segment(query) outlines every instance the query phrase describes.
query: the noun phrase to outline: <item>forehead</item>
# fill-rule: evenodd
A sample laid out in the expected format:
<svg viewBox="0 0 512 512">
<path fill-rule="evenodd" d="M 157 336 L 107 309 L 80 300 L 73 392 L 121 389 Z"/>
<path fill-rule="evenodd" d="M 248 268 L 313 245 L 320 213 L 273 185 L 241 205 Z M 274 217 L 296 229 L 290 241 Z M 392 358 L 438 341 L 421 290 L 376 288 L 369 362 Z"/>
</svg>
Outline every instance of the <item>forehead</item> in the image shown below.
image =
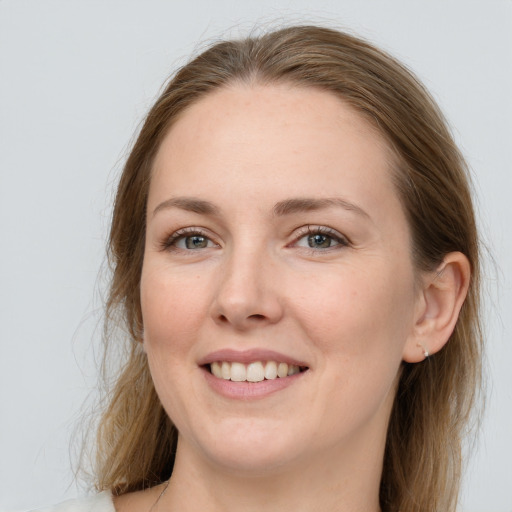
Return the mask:
<svg viewBox="0 0 512 512">
<path fill-rule="evenodd" d="M 277 201 L 281 200 L 283 195 L 330 197 L 336 192 L 370 206 L 387 193 L 389 197 L 384 202 L 397 202 L 396 192 L 392 184 L 391 173 L 395 157 L 384 138 L 368 120 L 333 94 L 317 89 L 280 85 L 232 85 L 209 94 L 188 108 L 173 125 L 161 144 L 154 163 L 152 182 L 150 190 L 150 203 L 166 199 L 165 194 L 199 196 L 217 194 L 220 202 L 227 202 L 233 189 L 247 197 L 255 195 Z"/>
</svg>

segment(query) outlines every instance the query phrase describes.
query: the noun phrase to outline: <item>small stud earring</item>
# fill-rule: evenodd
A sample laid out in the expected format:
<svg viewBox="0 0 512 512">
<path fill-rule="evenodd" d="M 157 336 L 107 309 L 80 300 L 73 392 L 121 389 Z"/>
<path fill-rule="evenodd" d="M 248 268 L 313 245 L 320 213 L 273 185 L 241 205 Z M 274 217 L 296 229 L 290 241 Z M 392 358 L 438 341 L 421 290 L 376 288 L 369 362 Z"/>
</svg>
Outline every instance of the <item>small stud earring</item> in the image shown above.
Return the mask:
<svg viewBox="0 0 512 512">
<path fill-rule="evenodd" d="M 419 343 L 417 343 L 417 346 L 422 349 L 423 353 L 423 354 L 426 360 L 428 358 L 430 354 L 428 350 L 423 344 Z"/>
</svg>

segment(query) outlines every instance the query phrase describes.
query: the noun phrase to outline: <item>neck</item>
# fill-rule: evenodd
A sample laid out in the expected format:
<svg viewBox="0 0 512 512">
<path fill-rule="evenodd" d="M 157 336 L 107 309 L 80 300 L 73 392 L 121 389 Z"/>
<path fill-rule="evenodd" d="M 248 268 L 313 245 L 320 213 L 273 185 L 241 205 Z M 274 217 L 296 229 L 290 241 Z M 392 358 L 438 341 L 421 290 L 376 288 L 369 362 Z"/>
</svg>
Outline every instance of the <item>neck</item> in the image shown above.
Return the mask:
<svg viewBox="0 0 512 512">
<path fill-rule="evenodd" d="M 173 475 L 167 490 L 155 510 L 166 511 L 194 512 L 200 510 L 207 512 L 233 511 L 242 512 L 280 512 L 292 510 L 296 512 L 319 510 L 323 511 L 366 512 L 379 511 L 379 490 L 383 450 L 382 440 L 378 440 L 362 452 L 359 446 L 342 454 L 337 450 L 317 454 L 312 458 L 290 465 L 260 472 L 229 470 L 207 462 L 182 440 L 180 440 Z"/>
</svg>

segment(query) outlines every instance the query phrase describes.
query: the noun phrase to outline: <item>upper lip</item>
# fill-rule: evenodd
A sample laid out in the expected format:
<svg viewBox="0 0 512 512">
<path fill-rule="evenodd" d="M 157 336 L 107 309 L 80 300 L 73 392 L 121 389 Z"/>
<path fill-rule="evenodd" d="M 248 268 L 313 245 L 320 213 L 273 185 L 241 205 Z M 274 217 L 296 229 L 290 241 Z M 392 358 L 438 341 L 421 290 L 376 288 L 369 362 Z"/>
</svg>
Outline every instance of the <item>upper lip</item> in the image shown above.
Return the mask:
<svg viewBox="0 0 512 512">
<path fill-rule="evenodd" d="M 226 348 L 212 352 L 199 359 L 198 365 L 202 366 L 210 364 L 214 362 L 219 362 L 223 361 L 230 362 L 237 362 L 247 364 L 258 361 L 268 361 L 283 362 L 289 365 L 294 365 L 302 367 L 309 367 L 309 365 L 305 362 L 281 353 L 271 350 L 256 348 L 244 350 L 243 351 Z"/>
</svg>

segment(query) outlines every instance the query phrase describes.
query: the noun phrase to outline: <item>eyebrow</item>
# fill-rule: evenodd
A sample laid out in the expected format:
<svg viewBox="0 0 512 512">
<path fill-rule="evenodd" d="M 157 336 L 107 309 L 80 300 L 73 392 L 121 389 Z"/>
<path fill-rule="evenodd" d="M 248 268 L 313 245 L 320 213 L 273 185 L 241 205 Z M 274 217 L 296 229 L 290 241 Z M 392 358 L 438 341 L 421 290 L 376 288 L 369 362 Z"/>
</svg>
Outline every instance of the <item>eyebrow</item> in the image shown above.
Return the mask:
<svg viewBox="0 0 512 512">
<path fill-rule="evenodd" d="M 160 211 L 165 209 L 176 208 L 204 215 L 220 215 L 220 209 L 212 203 L 208 201 L 196 198 L 188 197 L 177 197 L 175 198 L 171 198 L 160 203 L 153 211 L 153 216 L 157 214 Z"/>
<path fill-rule="evenodd" d="M 306 212 L 335 207 L 340 207 L 346 210 L 352 211 L 366 218 L 370 219 L 369 214 L 359 206 L 344 199 L 336 197 L 334 198 L 293 198 L 279 202 L 275 205 L 273 210 L 275 215 L 282 216 L 297 213 Z"/>
<path fill-rule="evenodd" d="M 342 198 L 337 197 L 335 198 L 292 198 L 279 202 L 274 206 L 273 211 L 274 215 L 279 216 L 284 216 L 296 213 L 309 212 L 334 207 L 340 207 L 346 210 L 354 212 L 366 218 L 370 219 L 369 214 L 360 207 Z M 197 198 L 189 197 L 176 197 L 165 200 L 156 207 L 153 212 L 153 216 L 162 210 L 173 208 L 177 208 L 199 214 L 215 216 L 219 216 L 221 212 L 220 208 L 211 202 Z"/>
</svg>

